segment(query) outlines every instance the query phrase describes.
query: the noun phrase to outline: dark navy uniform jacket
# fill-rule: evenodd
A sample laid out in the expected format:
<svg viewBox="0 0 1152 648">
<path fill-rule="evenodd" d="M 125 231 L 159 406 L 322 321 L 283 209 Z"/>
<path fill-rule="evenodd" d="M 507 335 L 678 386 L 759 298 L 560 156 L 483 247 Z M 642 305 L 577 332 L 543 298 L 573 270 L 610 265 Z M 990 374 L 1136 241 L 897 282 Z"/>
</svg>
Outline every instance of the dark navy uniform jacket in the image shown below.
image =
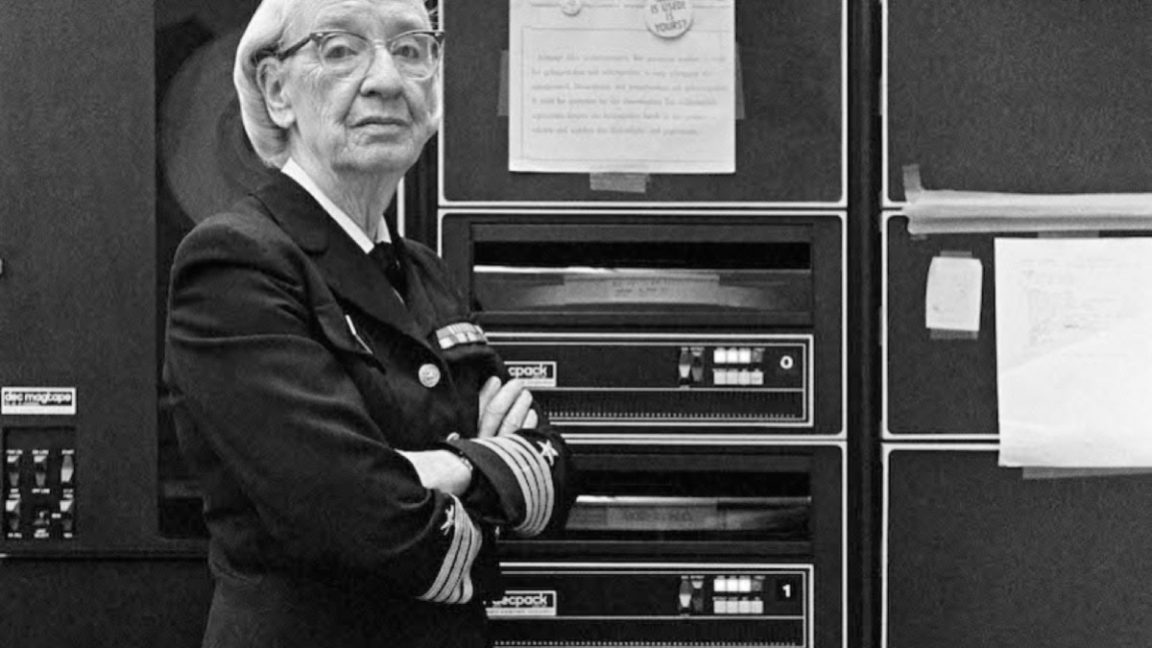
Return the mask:
<svg viewBox="0 0 1152 648">
<path fill-rule="evenodd" d="M 571 497 L 566 486 L 570 453 L 542 416 L 538 429 L 476 440 L 478 388 L 493 374 L 508 379 L 500 358 L 486 343 L 439 257 L 412 241 L 400 245 L 406 287 L 402 303 L 377 266 L 302 187 L 283 174 L 229 211 L 201 222 L 180 245 L 173 265 L 164 373 L 181 448 L 202 485 L 205 518 L 210 531 L 209 561 L 217 584 L 203 645 L 226 647 L 484 646 L 487 642 L 483 601 L 502 593 L 494 544 L 497 533 L 531 536 L 562 523 Z M 422 486 L 412 465 L 394 450 L 418 450 L 449 448 L 470 458 L 475 466 L 473 485 L 460 499 Z"/>
</svg>

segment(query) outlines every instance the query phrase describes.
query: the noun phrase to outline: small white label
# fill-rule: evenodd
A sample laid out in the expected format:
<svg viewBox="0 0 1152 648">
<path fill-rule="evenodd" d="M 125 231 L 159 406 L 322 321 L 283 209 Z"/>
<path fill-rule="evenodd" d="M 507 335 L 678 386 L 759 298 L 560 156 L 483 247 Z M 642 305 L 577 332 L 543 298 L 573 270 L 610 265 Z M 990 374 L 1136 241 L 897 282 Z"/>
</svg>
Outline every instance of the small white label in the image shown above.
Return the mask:
<svg viewBox="0 0 1152 648">
<path fill-rule="evenodd" d="M 498 618 L 531 616 L 538 617 L 542 616 L 553 617 L 557 616 L 557 591 L 542 591 L 508 590 L 502 599 L 490 603 L 487 608 L 489 618 Z"/>
<path fill-rule="evenodd" d="M 7 415 L 76 415 L 76 388 L 48 387 L 3 387 L 0 391 L 0 414 Z"/>
<path fill-rule="evenodd" d="M 511 378 L 520 378 L 526 387 L 535 388 L 555 388 L 557 384 L 557 363 L 552 361 L 506 361 L 506 366 Z"/>
<path fill-rule="evenodd" d="M 925 301 L 925 324 L 927 328 L 973 332 L 979 332 L 982 294 L 982 264 L 980 259 L 938 256 L 931 260 L 928 272 Z"/>
</svg>

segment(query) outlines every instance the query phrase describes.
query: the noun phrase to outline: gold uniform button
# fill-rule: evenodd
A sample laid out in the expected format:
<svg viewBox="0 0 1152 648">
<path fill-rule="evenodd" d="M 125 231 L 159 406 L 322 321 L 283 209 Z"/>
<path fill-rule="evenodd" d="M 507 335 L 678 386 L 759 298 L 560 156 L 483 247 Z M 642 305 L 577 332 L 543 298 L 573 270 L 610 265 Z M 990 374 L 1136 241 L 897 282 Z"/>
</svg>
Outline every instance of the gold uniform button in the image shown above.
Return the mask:
<svg viewBox="0 0 1152 648">
<path fill-rule="evenodd" d="M 418 371 L 418 377 L 422 385 L 428 388 L 434 388 L 440 381 L 441 377 L 441 373 L 438 367 L 429 363 L 421 366 Z"/>
</svg>

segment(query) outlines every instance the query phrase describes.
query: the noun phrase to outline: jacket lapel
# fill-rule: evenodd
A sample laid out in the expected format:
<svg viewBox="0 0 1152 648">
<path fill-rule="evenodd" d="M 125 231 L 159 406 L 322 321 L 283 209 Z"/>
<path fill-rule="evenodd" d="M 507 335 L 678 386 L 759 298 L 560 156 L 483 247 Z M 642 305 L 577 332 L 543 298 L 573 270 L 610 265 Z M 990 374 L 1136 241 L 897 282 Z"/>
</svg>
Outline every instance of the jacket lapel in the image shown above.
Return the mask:
<svg viewBox="0 0 1152 648">
<path fill-rule="evenodd" d="M 405 305 L 389 287 L 382 274 L 372 261 L 323 209 L 306 190 L 284 174 L 278 172 L 273 181 L 257 191 L 255 195 L 266 207 L 273 218 L 314 261 L 331 289 L 373 318 L 413 338 L 423 344 L 427 343 Z"/>
</svg>

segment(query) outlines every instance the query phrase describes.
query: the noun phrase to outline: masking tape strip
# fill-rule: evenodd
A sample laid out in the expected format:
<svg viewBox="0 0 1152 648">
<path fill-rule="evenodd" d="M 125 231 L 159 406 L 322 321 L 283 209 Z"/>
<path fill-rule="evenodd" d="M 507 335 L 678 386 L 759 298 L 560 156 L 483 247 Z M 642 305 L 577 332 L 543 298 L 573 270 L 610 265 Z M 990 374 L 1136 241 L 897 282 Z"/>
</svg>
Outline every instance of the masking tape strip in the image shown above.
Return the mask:
<svg viewBox="0 0 1152 648">
<path fill-rule="evenodd" d="M 1037 479 L 1083 478 L 1094 477 L 1105 477 L 1139 475 L 1152 473 L 1152 468 L 1144 467 L 1133 467 L 1129 468 L 1119 467 L 1093 468 L 1033 467 L 1025 465 L 1022 469 L 1022 478 L 1026 480 Z"/>
<path fill-rule="evenodd" d="M 647 186 L 650 176 L 643 173 L 591 173 L 590 178 L 590 190 L 595 191 L 610 191 L 626 193 L 635 193 L 642 194 L 647 192 Z"/>
<path fill-rule="evenodd" d="M 919 165 L 908 165 L 903 168 L 907 203 L 902 211 L 909 219 L 908 231 L 912 235 L 958 233 L 1041 232 L 1088 232 L 1106 230 L 1152 230 L 1152 193 L 1036 194 L 923 189 Z"/>
</svg>

